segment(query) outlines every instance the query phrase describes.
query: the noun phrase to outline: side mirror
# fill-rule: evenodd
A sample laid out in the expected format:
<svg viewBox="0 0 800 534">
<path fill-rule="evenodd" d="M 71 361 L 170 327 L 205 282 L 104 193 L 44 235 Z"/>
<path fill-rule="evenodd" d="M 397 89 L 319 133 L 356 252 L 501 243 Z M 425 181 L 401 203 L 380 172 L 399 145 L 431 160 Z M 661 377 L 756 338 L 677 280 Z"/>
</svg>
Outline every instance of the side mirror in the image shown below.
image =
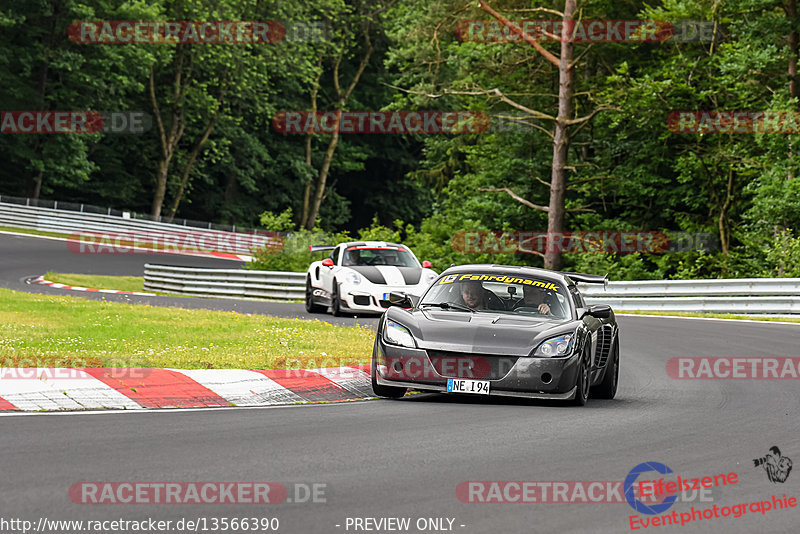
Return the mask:
<svg viewBox="0 0 800 534">
<path fill-rule="evenodd" d="M 432 268 L 432 264 L 430 261 L 426 260 L 422 262 L 422 267 L 425 268 Z"/>
<path fill-rule="evenodd" d="M 333 267 L 334 265 L 334 263 L 332 259 L 330 258 L 326 258 L 321 261 L 322 265 L 328 267 Z"/>
<path fill-rule="evenodd" d="M 413 303 L 409 295 L 405 293 L 401 292 L 390 292 L 388 298 L 390 305 L 405 308 L 413 308 Z"/>
<path fill-rule="evenodd" d="M 603 319 L 610 318 L 612 313 L 612 307 L 606 304 L 595 304 L 597 305 L 592 305 L 585 309 L 586 310 L 584 315 L 589 315 L 599 319 Z"/>
</svg>

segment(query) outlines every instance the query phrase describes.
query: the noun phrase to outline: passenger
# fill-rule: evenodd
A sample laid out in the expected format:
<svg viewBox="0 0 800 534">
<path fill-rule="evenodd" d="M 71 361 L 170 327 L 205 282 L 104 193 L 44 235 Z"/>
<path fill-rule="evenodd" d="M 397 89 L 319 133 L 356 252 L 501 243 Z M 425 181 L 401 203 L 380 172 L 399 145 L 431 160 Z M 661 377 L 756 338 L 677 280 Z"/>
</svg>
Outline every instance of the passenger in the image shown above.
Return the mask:
<svg viewBox="0 0 800 534">
<path fill-rule="evenodd" d="M 556 297 L 542 287 L 530 285 L 523 285 L 523 299 L 518 301 L 513 308 L 528 307 L 536 308 L 540 314 L 551 316 L 563 317 L 563 313 L 560 305 L 556 299 Z"/>
</svg>

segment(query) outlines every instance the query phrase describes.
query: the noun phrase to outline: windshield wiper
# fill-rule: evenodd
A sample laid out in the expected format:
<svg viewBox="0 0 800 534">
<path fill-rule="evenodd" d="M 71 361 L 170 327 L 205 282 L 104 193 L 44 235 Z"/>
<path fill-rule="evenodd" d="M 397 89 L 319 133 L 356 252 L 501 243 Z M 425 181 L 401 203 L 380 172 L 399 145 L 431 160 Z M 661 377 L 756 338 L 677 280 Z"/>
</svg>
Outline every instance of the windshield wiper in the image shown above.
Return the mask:
<svg viewBox="0 0 800 534">
<path fill-rule="evenodd" d="M 424 303 L 420 304 L 420 307 L 429 306 L 438 307 L 445 310 L 449 309 L 453 309 L 463 311 L 468 311 L 472 313 L 476 313 L 476 310 L 470 307 L 458 304 L 445 302 L 439 303 Z"/>
</svg>

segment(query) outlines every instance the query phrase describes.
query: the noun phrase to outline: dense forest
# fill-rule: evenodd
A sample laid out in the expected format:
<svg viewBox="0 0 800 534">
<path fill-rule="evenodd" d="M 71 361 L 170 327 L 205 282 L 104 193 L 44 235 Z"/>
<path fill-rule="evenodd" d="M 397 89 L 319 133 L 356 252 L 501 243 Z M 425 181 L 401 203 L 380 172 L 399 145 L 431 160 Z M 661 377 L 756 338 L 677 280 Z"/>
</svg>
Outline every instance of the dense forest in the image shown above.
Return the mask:
<svg viewBox="0 0 800 534">
<path fill-rule="evenodd" d="M 800 27 L 796 0 L 526 1 L 505 0 L 147 0 L 0 0 L 0 100 L 4 112 L 39 110 L 143 113 L 148 117 L 145 131 L 123 133 L 15 134 L 4 118 L 0 141 L 0 194 L 88 203 L 149 213 L 168 221 L 173 216 L 287 232 L 285 252 L 260 255 L 256 267 L 303 270 L 310 260 L 305 244 L 354 237 L 402 240 L 439 270 L 454 263 L 485 262 L 525 264 L 609 274 L 615 279 L 800 276 L 800 127 L 794 116 L 800 109 L 797 69 Z M 714 249 L 651 253 L 517 252 L 488 247 L 474 253 L 454 245 L 465 232 L 572 232 L 623 231 L 713 235 Z M 117 40 L 120 34 L 102 29 L 103 21 L 269 21 L 270 39 L 232 42 Z M 307 127 L 319 113 L 386 111 L 378 117 L 409 117 L 407 112 L 438 113 L 438 122 L 412 132 L 381 131 L 372 123 L 354 128 Z M 443 127 L 449 112 L 469 112 L 470 127 Z M 626 32 L 624 21 L 658 21 Z M 290 131 L 289 121 L 302 115 L 303 131 Z"/>
</svg>

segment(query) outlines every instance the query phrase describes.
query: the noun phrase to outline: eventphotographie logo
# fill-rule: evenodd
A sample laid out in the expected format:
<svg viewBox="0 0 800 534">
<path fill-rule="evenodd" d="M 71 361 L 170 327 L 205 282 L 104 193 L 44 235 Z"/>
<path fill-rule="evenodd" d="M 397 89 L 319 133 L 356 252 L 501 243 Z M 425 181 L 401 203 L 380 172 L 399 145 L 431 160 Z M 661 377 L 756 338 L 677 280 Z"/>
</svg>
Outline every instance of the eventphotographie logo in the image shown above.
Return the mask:
<svg viewBox="0 0 800 534">
<path fill-rule="evenodd" d="M 754 459 L 754 467 L 762 467 L 766 472 L 768 479 L 773 483 L 784 483 L 788 477 L 792 469 L 792 460 L 785 456 L 782 456 L 779 447 L 772 445 L 766 455 L 760 458 Z"/>
</svg>

